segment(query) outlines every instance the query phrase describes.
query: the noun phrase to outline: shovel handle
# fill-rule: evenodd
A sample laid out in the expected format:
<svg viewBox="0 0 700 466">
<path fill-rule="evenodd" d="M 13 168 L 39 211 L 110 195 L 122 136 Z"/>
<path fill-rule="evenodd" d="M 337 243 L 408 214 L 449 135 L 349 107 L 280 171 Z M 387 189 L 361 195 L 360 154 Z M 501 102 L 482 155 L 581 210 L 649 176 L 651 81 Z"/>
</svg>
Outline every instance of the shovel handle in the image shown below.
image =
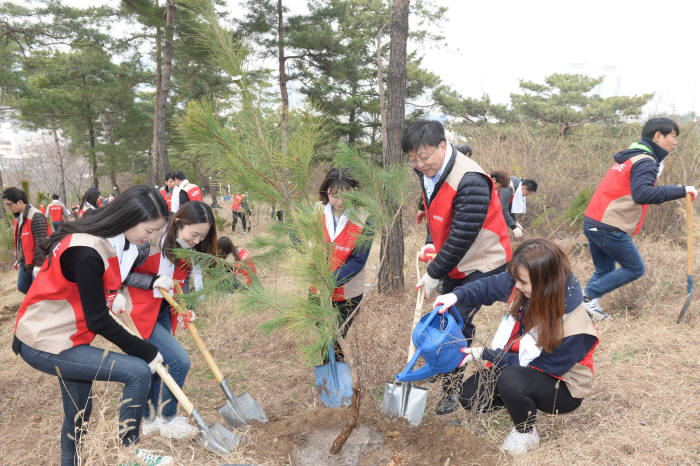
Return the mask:
<svg viewBox="0 0 700 466">
<path fill-rule="evenodd" d="M 167 386 L 178 401 L 180 405 L 188 415 L 192 414 L 194 407 L 192 403 L 169 373 L 163 364 L 159 363 L 156 367 L 156 372 Z M 131 317 L 128 312 L 120 313 L 120 319 L 115 319 L 128 331 L 135 336 L 141 338 L 140 334 Z"/>
<path fill-rule="evenodd" d="M 413 330 L 420 320 L 422 314 L 424 301 L 424 290 L 422 286 L 417 292 L 416 305 L 414 313 L 413 320 L 411 327 L 411 331 Z M 408 354 L 407 363 L 410 362 L 416 348 L 415 347 L 412 340 L 412 334 L 410 340 Z M 420 282 L 420 270 L 419 266 L 420 258 L 420 251 L 416 255 L 416 269 L 418 280 Z"/>
<path fill-rule="evenodd" d="M 694 211 L 692 197 L 689 192 L 686 196 L 686 207 L 687 229 L 687 246 L 688 250 L 687 261 L 687 272 L 690 277 L 693 273 L 694 265 Z"/>
<path fill-rule="evenodd" d="M 202 339 L 196 327 L 193 322 L 188 322 L 187 328 L 195 344 L 202 355 L 217 381 L 220 384 L 224 377 L 222 372 L 216 363 L 212 355 L 209 351 Z M 184 311 L 178 302 L 163 288 L 159 288 L 159 290 L 167 302 L 179 313 L 184 313 Z M 179 282 L 175 281 L 175 289 L 182 295 L 182 291 Z"/>
</svg>

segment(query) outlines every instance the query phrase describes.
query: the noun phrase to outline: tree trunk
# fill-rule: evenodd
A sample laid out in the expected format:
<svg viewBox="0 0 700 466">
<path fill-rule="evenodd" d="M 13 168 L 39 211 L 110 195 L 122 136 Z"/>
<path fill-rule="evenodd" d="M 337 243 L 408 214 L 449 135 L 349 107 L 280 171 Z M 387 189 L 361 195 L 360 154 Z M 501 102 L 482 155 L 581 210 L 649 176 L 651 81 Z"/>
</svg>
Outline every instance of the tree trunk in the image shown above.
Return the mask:
<svg viewBox="0 0 700 466">
<path fill-rule="evenodd" d="M 148 168 L 147 167 L 148 184 L 151 186 L 160 186 L 155 176 L 153 168 L 153 151 L 150 149 L 145 152 L 147 152 Z"/>
<path fill-rule="evenodd" d="M 57 134 L 57 130 L 54 128 L 52 129 L 53 133 L 54 141 L 56 146 L 60 177 L 59 193 L 60 200 L 65 203 L 68 203 L 67 198 L 65 186 L 65 164 L 62 151 L 61 152 L 60 142 Z"/>
<path fill-rule="evenodd" d="M 165 41 L 159 82 L 160 86 L 157 91 L 156 108 L 155 146 L 157 151 L 155 153 L 159 168 L 161 177 L 170 171 L 169 161 L 167 152 L 166 137 L 166 118 L 169 87 L 172 71 L 173 47 L 174 25 L 175 5 L 174 0 L 167 0 L 165 35 Z"/>
<path fill-rule="evenodd" d="M 391 29 L 390 61 L 387 77 L 388 96 L 387 117 L 387 143 L 384 150 L 385 169 L 396 163 L 402 163 L 401 138 L 404 126 L 405 108 L 406 62 L 406 51 L 408 31 L 409 0 L 394 0 L 392 8 Z M 380 257 L 384 259 L 380 268 L 378 286 L 381 293 L 402 290 L 404 286 L 403 266 L 404 250 L 402 221 L 399 213 L 388 234 L 384 233 L 381 244 Z M 395 209 L 401 209 L 400 205 L 394 205 Z"/>
<path fill-rule="evenodd" d="M 12 226 L 12 222 L 9 218 L 3 202 L 0 207 L 3 220 L 7 225 L 8 226 Z M 4 192 L 4 186 L 2 176 L 2 171 L 0 167 L 0 193 Z"/>
<path fill-rule="evenodd" d="M 108 169 L 112 186 L 110 188 L 110 192 L 116 187 L 118 191 L 118 187 L 116 178 L 117 162 L 116 157 L 112 150 L 116 148 L 113 137 L 113 126 L 107 113 L 104 112 L 100 114 L 100 122 L 105 132 L 105 137 L 107 144 L 111 145 L 112 148 L 107 156 L 109 163 Z"/>
<path fill-rule="evenodd" d="M 351 402 L 350 418 L 332 444 L 329 453 L 338 455 L 358 422 L 362 391 L 360 381 L 360 372 L 357 368 L 358 366 L 354 356 L 354 352 L 348 341 L 340 335 L 336 335 L 336 340 L 340 347 L 346 361 L 350 369 L 353 382 L 353 394 Z"/>
<path fill-rule="evenodd" d="M 283 154 L 287 154 L 287 143 L 288 108 L 289 104 L 287 85 L 287 81 L 285 65 L 284 28 L 282 0 L 277 0 L 278 26 L 278 48 L 279 70 L 279 82 L 282 106 L 281 111 L 281 124 L 280 129 L 282 150 Z"/>
<path fill-rule="evenodd" d="M 383 166 L 387 167 L 387 162 L 385 157 L 387 144 L 386 123 L 385 101 L 383 77 L 383 66 L 381 54 L 381 39 L 387 25 L 385 22 L 382 26 L 376 36 L 377 50 L 377 64 L 378 74 L 379 96 L 380 107 L 381 125 L 382 148 L 383 156 Z M 374 133 L 372 138 L 374 140 Z"/>
<path fill-rule="evenodd" d="M 96 141 L 96 137 L 94 125 L 91 119 L 88 123 L 89 152 L 90 166 L 92 181 L 92 187 L 99 189 L 99 181 L 97 173 L 97 156 L 95 148 Z"/>
<path fill-rule="evenodd" d="M 152 153 L 149 153 L 149 169 L 154 168 L 152 175 L 155 181 L 154 185 L 160 185 L 160 180 L 163 179 L 159 169 L 158 131 L 158 125 L 159 107 L 162 71 L 161 67 L 162 57 L 162 45 L 161 28 L 157 24 L 156 29 L 156 36 L 155 40 L 156 44 L 156 85 L 154 107 L 153 136 Z M 158 8 L 158 0 L 155 0 L 155 7 Z"/>
</svg>

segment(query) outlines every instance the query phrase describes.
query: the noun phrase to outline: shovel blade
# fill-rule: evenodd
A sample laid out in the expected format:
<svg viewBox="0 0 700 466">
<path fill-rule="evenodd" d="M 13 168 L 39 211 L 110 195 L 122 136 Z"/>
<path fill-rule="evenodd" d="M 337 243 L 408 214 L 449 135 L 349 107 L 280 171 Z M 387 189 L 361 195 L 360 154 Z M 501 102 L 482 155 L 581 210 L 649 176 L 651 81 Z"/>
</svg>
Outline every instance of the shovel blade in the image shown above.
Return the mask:
<svg viewBox="0 0 700 466">
<path fill-rule="evenodd" d="M 386 384 L 382 406 L 382 412 L 389 417 L 395 417 L 399 416 L 407 419 L 411 425 L 416 426 L 420 424 L 424 415 L 427 398 L 428 390 L 414 386 L 409 383 L 391 382 Z"/>
<path fill-rule="evenodd" d="M 315 377 L 315 382 L 319 396 L 324 405 L 333 408 L 350 405 L 352 400 L 353 392 L 352 376 L 349 365 L 343 362 L 336 362 L 333 364 L 327 364 L 314 367 Z"/>
<path fill-rule="evenodd" d="M 210 427 L 210 431 L 212 435 L 217 441 L 221 445 L 229 451 L 233 449 L 237 446 L 241 439 L 241 437 L 228 429 L 224 426 L 218 423 L 217 423 Z"/>
<path fill-rule="evenodd" d="M 206 449 L 214 453 L 222 456 L 226 456 L 231 454 L 231 450 L 227 448 L 222 445 L 214 434 L 208 429 L 204 430 L 200 428 L 200 435 L 197 443 Z"/>
<path fill-rule="evenodd" d="M 262 409 L 248 392 L 241 395 L 233 397 L 233 402 L 228 401 L 217 410 L 230 426 L 236 428 L 250 421 L 257 421 L 263 423 L 268 421 L 267 417 Z"/>
</svg>

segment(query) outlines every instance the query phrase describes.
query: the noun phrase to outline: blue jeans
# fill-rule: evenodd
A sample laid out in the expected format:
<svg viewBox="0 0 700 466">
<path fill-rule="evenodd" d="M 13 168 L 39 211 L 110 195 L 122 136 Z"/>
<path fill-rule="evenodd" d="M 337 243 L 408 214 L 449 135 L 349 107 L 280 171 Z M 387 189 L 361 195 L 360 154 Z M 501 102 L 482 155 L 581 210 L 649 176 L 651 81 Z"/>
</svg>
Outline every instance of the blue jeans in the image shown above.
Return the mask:
<svg viewBox="0 0 700 466">
<path fill-rule="evenodd" d="M 151 381 L 151 372 L 148 366 L 142 359 L 124 354 L 111 352 L 87 345 L 80 345 L 57 354 L 53 354 L 35 349 L 25 344 L 21 344 L 19 354 L 30 366 L 42 372 L 57 376 L 63 401 L 64 419 L 61 434 L 61 466 L 73 466 L 78 464 L 77 445 L 90 417 L 92 405 L 91 392 L 93 381 L 112 381 L 124 383 L 119 411 L 120 431 L 121 440 L 124 445 L 130 445 L 139 441 L 139 431 Z"/>
<path fill-rule="evenodd" d="M 147 340 L 156 346 L 163 357 L 163 364 L 167 367 L 170 374 L 180 387 L 183 386 L 190 367 L 190 359 L 188 353 L 171 333 L 171 324 L 170 307 L 163 300 L 153 332 Z M 158 413 L 166 419 L 176 416 L 178 403 L 174 396 L 158 375 L 154 375 L 149 396 L 148 417 L 152 417 Z"/>
<path fill-rule="evenodd" d="M 645 273 L 645 265 L 630 236 L 626 233 L 619 231 L 611 231 L 584 225 L 584 233 L 588 240 L 595 271 L 589 280 L 584 291 L 585 296 L 592 298 L 599 298 L 607 293 L 639 278 Z M 615 268 L 617 263 L 621 264 L 619 268 Z"/>
<path fill-rule="evenodd" d="M 17 289 L 25 295 L 33 282 L 33 276 L 32 272 L 27 271 L 25 267 L 25 261 L 23 260 L 19 262 L 17 282 Z"/>
</svg>

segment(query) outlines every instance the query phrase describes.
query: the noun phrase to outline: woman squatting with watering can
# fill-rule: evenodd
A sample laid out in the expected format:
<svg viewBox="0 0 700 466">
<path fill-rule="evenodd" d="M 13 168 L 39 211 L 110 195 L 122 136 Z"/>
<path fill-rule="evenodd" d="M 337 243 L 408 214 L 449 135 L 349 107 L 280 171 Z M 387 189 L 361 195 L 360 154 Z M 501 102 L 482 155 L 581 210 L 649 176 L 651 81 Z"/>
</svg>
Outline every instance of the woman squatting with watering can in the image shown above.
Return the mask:
<svg viewBox="0 0 700 466">
<path fill-rule="evenodd" d="M 214 254 L 217 242 L 215 222 L 211 207 L 199 201 L 184 203 L 166 225 L 144 250 L 133 271 L 126 279 L 127 289 L 132 305 L 131 316 L 141 336 L 158 348 L 163 357 L 163 363 L 179 386 L 183 386 L 190 367 L 190 358 L 186 351 L 173 335 L 179 322 L 194 320 L 194 313 L 190 310 L 188 316 L 175 315 L 158 289 L 162 288 L 172 293 L 175 279 L 182 284 L 193 283 L 195 289 L 201 288 L 201 273 L 187 261 L 176 257 L 177 248 L 192 249 L 203 253 Z M 154 432 L 165 438 L 181 439 L 198 432 L 197 428 L 189 423 L 187 418 L 176 415 L 178 403 L 176 398 L 162 382 L 159 376 L 155 375 L 152 382 L 143 430 L 144 435 Z"/>
<path fill-rule="evenodd" d="M 505 272 L 454 288 L 452 293 L 439 296 L 434 305 L 442 305 L 445 310 L 458 302 L 473 305 L 490 305 L 496 301 L 511 302 L 508 311 L 498 328 L 489 348 L 475 347 L 460 349 L 465 355 L 460 367 L 471 361 L 486 361 L 486 369 L 478 371 L 462 383 L 459 400 L 464 409 L 490 410 L 505 405 L 515 426 L 502 445 L 501 450 L 517 455 L 539 445 L 539 437 L 534 424 L 537 409 L 549 413 L 568 413 L 578 408 L 584 398 L 591 394 L 593 385 L 593 353 L 598 343 L 596 331 L 583 305 L 583 296 L 579 282 L 572 272 L 566 255 L 558 246 L 546 239 L 532 239 L 521 244 L 515 252 Z M 489 381 L 495 381 L 495 390 L 489 386 Z"/>
<path fill-rule="evenodd" d="M 103 209 L 76 222 L 69 222 L 47 239 L 46 248 L 50 252 L 19 310 L 12 347 L 29 365 L 42 372 L 57 376 L 64 406 L 64 419 L 61 431 L 61 466 L 71 466 L 79 463 L 77 447 L 91 414 L 91 393 L 93 381 L 115 381 L 123 384 L 122 399 L 119 410 L 121 441 L 125 449 L 139 441 L 139 430 L 151 383 L 151 375 L 162 358 L 156 346 L 129 333 L 109 314 L 124 309 L 124 299 L 117 292 L 132 262 L 120 266 L 120 259 L 140 243 L 148 241 L 162 229 L 168 214 L 165 202 L 155 189 L 147 186 L 137 186 L 129 189 Z M 90 345 L 96 335 L 100 335 L 120 348 L 125 354 L 108 351 Z M 137 450 L 137 455 L 144 460 L 158 458 L 163 465 L 173 458 L 156 456 L 145 450 Z"/>
</svg>

